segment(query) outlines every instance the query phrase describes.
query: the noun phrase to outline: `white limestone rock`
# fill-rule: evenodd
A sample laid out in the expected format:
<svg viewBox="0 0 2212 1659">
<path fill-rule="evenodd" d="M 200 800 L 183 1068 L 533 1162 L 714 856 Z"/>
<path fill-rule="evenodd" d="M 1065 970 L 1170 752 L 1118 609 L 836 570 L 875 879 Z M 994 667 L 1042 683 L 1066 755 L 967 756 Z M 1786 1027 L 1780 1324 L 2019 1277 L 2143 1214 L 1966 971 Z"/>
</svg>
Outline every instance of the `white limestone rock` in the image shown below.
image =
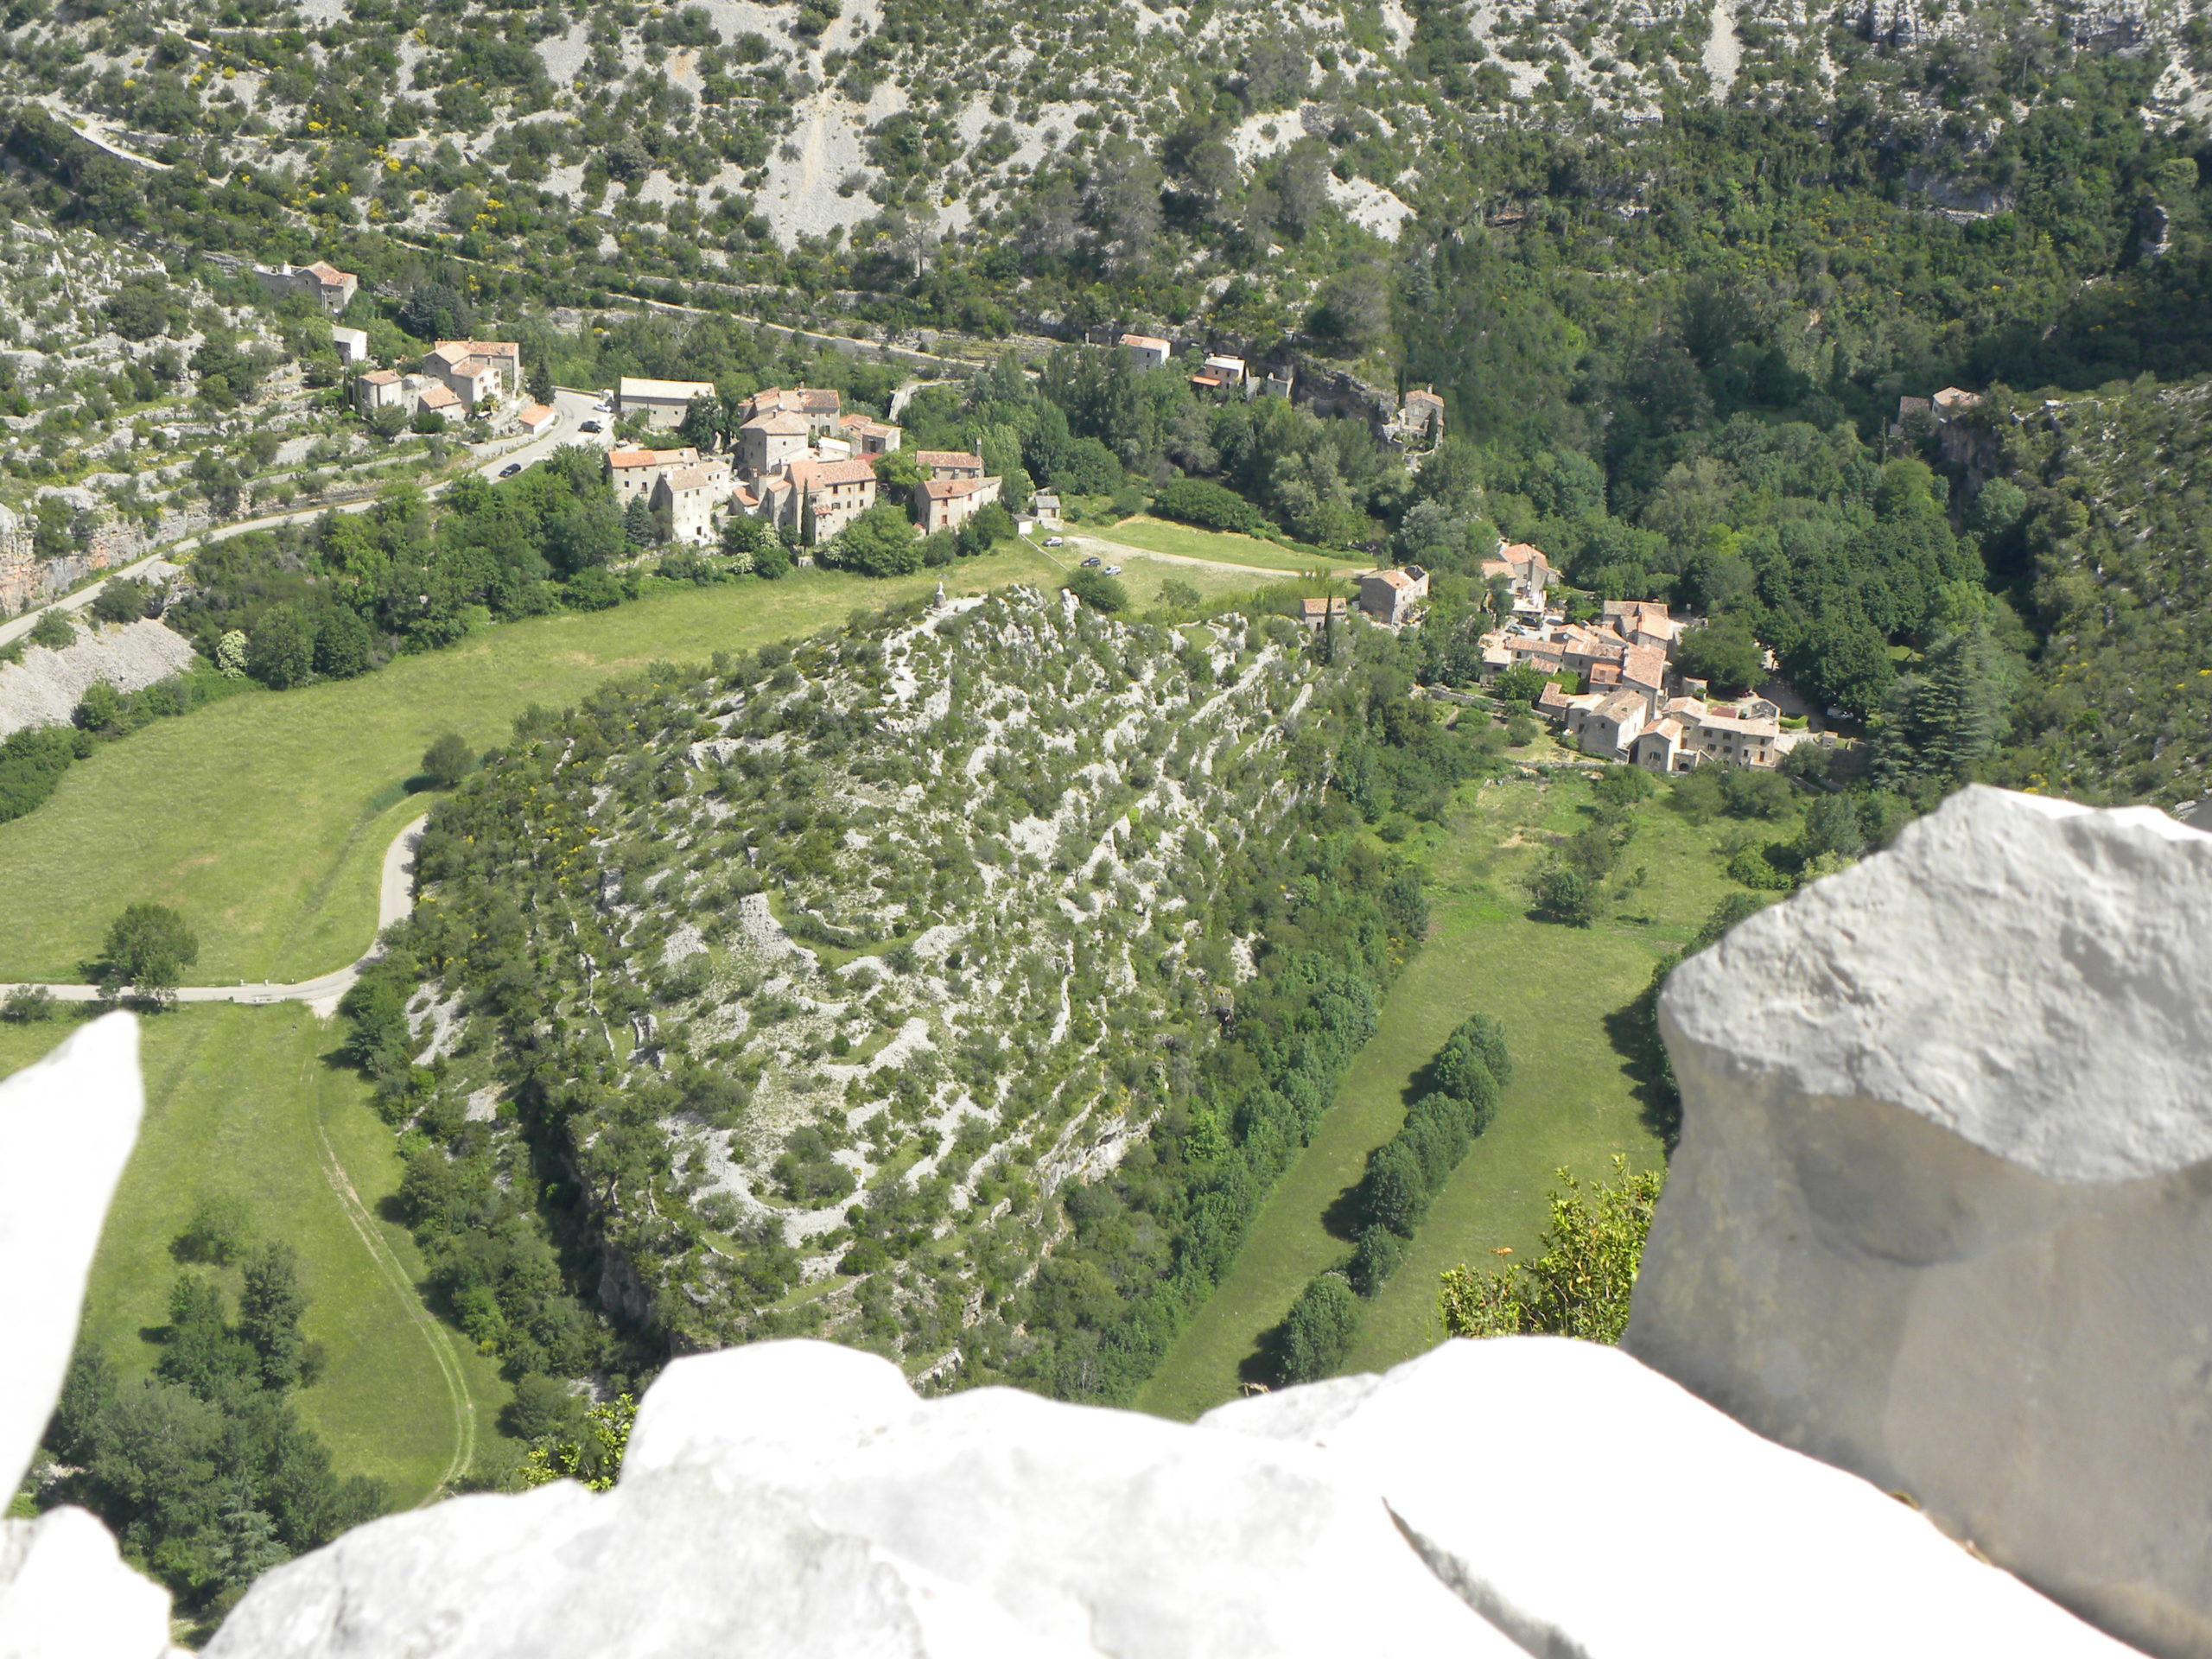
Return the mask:
<svg viewBox="0 0 2212 1659">
<path fill-rule="evenodd" d="M 700 1653 L 1195 1656 L 1243 1659 L 1276 1655 L 1509 1656 L 1517 1650 L 1433 1575 L 1404 1541 L 1378 1496 L 1325 1453 L 995 1389 L 920 1402 L 887 1362 L 826 1344 L 777 1342 L 677 1362 L 644 1401 L 620 1486 L 601 1498 L 564 1486 L 516 1497 L 474 1497 L 377 1522 L 267 1576 L 251 1590 L 208 1650 L 209 1658 L 625 1658 Z"/>
<path fill-rule="evenodd" d="M 79 1031 L 44 1059 L 0 1081 L 0 1481 L 10 1493 L 19 1485 L 60 1390 L 73 1347 L 87 1276 L 110 1201 L 135 1141 L 143 1107 L 135 1017 L 118 1012 Z"/>
<path fill-rule="evenodd" d="M 1761 1439 L 1619 1351 L 1591 1344 L 1534 1338 L 1449 1343 L 1384 1375 L 1351 1377 L 1231 1403 L 1200 1419 L 1200 1427 L 1323 1446 L 1382 1491 L 1406 1536 L 1442 1579 L 1532 1654 L 1592 1659 L 1953 1659 L 1968 1654 L 2123 1659 L 2129 1650 L 1957 1546 L 1904 1505 L 1862 1480 Z"/>
<path fill-rule="evenodd" d="M 1750 1427 L 1913 1497 L 1938 1524 L 2107 1630 L 2162 1655 L 2212 1656 L 2212 839 L 2146 809 L 2106 812 L 1974 788 L 1906 830 L 1893 849 L 1749 919 L 1672 976 L 1659 1011 L 1684 1098 L 1684 1132 L 1645 1255 L 1626 1346 Z"/>
<path fill-rule="evenodd" d="M 108 1204 L 131 1148 L 143 1110 L 135 1018 L 116 1013 L 78 1032 L 45 1059 L 0 1082 L 0 1473 L 10 1493 L 20 1484 L 60 1389 L 75 1337 L 85 1287 Z M 122 1563 L 113 1540 L 97 1519 L 81 1510 L 62 1507 L 31 1521 L 0 1521 L 0 1659 L 154 1659 L 167 1650 L 168 1595 Z"/>
<path fill-rule="evenodd" d="M 61 1506 L 32 1521 L 0 1521 L 0 1659 L 158 1659 L 170 1651 L 168 1643 L 169 1598 L 166 1591 L 123 1564 L 113 1537 L 97 1518 L 81 1509 Z"/>
</svg>

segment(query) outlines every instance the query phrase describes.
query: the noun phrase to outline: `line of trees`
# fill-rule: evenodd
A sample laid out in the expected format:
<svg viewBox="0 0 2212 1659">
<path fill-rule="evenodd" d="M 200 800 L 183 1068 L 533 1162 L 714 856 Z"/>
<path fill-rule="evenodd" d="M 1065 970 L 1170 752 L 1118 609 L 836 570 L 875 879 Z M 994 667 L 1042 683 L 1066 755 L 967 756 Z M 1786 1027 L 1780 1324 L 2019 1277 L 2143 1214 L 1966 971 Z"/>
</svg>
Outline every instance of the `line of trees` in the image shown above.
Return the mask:
<svg viewBox="0 0 2212 1659">
<path fill-rule="evenodd" d="M 1494 1017 L 1478 1012 L 1457 1026 L 1425 1070 L 1428 1086 L 1414 1103 L 1396 1134 L 1370 1154 L 1364 1173 L 1349 1201 L 1358 1228 L 1355 1249 L 1346 1261 L 1311 1281 L 1265 1344 L 1275 1379 L 1287 1384 L 1315 1380 L 1334 1370 L 1349 1353 L 1362 1322 L 1364 1302 L 1378 1295 L 1402 1261 L 1407 1244 L 1471 1147 L 1494 1119 L 1501 1090 L 1512 1078 L 1512 1065 L 1503 1027 Z"/>
</svg>

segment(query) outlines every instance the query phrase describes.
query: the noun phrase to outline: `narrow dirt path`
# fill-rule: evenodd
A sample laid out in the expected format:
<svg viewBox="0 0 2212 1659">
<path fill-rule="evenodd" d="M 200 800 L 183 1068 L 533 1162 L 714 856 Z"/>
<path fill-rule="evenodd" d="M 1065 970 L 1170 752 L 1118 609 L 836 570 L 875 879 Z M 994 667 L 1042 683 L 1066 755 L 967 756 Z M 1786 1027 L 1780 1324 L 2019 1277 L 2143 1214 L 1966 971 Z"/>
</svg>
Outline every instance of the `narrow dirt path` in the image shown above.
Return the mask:
<svg viewBox="0 0 2212 1659">
<path fill-rule="evenodd" d="M 421 1501 L 424 1505 L 448 1493 L 474 1462 L 476 1447 L 476 1402 L 450 1344 L 450 1337 L 425 1306 L 417 1288 L 383 1236 L 337 1156 L 318 1106 L 315 1117 L 323 1173 L 348 1220 L 375 1265 L 379 1275 L 408 1310 L 408 1317 L 428 1344 L 448 1390 L 454 1424 L 454 1452 L 435 1487 Z M 308 1081 L 303 1065 L 301 1084 L 304 1090 Z"/>
</svg>

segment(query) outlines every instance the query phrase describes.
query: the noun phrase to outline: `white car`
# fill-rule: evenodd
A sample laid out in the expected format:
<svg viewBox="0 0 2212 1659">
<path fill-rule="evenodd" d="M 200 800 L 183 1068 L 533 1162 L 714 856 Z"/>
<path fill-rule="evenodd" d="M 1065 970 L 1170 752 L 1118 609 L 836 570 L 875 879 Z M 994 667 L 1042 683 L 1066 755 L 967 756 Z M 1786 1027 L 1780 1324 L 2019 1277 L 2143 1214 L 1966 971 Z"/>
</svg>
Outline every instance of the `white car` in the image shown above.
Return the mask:
<svg viewBox="0 0 2212 1659">
<path fill-rule="evenodd" d="M 1055 548 L 1064 545 L 1065 538 L 1060 537 L 1050 537 L 1045 539 L 1043 545 L 1048 548 Z"/>
<path fill-rule="evenodd" d="M 1103 567 L 1103 574 L 1109 576 L 1117 575 L 1122 573 L 1122 566 L 1109 564 Z"/>
</svg>

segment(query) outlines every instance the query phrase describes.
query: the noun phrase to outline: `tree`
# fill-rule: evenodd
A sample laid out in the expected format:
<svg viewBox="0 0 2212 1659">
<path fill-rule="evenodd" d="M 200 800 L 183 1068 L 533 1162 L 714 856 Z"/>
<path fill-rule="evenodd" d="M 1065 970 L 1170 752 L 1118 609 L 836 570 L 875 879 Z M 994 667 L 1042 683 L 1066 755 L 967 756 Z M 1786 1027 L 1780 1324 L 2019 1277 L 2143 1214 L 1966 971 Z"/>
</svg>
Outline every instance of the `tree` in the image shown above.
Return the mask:
<svg viewBox="0 0 2212 1659">
<path fill-rule="evenodd" d="M 1118 579 L 1105 575 L 1103 570 L 1079 568 L 1069 575 L 1064 585 L 1085 604 L 1103 613 L 1112 614 L 1127 609 L 1129 604 L 1128 592 Z"/>
<path fill-rule="evenodd" d="M 150 279 L 133 279 L 124 282 L 107 302 L 105 308 L 114 331 L 126 340 L 141 342 L 168 331 L 171 305 L 169 292 L 164 285 Z"/>
<path fill-rule="evenodd" d="M 235 679 L 245 676 L 249 642 L 246 635 L 239 630 L 229 630 L 221 634 L 218 641 L 214 664 L 224 677 Z"/>
<path fill-rule="evenodd" d="M 1800 852 L 1808 861 L 1831 854 L 1853 858 L 1865 849 L 1866 840 L 1855 800 L 1846 793 L 1820 795 L 1807 809 L 1799 842 Z"/>
<path fill-rule="evenodd" d="M 1964 780 L 1996 747 L 2008 731 L 2014 677 L 2012 666 L 1986 624 L 1980 622 L 1937 642 L 1928 653 L 1922 672 L 1898 683 L 1891 721 L 1882 734 L 1875 758 L 1876 775 L 1891 786 L 1916 776 L 1950 783 Z"/>
<path fill-rule="evenodd" d="M 1158 516 L 1212 530 L 1252 533 L 1264 527 L 1264 516 L 1248 500 L 1218 484 L 1196 479 L 1179 479 L 1161 486 L 1153 497 L 1152 510 Z"/>
<path fill-rule="evenodd" d="M 355 677 L 372 665 L 375 649 L 374 637 L 359 613 L 345 604 L 330 604 L 315 619 L 314 665 L 316 672 L 326 678 Z"/>
<path fill-rule="evenodd" d="M 1625 1328 L 1642 1254 L 1664 1177 L 1659 1171 L 1630 1173 L 1624 1156 L 1615 1156 L 1612 1181 L 1597 1185 L 1586 1195 L 1579 1179 L 1564 1168 L 1557 1172 L 1541 1255 L 1534 1262 L 1484 1272 L 1460 1266 L 1446 1272 L 1440 1286 L 1440 1314 L 1447 1336 L 1476 1338 L 1516 1334 L 1554 1335 L 1608 1344 L 1617 1343 Z"/>
<path fill-rule="evenodd" d="M 632 495 L 622 512 L 622 530 L 628 544 L 635 550 L 653 546 L 659 539 L 659 528 L 650 507 L 642 495 Z"/>
<path fill-rule="evenodd" d="M 154 584 L 137 579 L 118 577 L 105 582 L 90 607 L 96 620 L 112 623 L 126 623 L 143 619 L 150 614 L 155 594 Z"/>
<path fill-rule="evenodd" d="M 245 1267 L 239 1304 L 238 1332 L 256 1351 L 264 1386 L 283 1391 L 300 1383 L 307 1348 L 300 1327 L 307 1300 L 298 1286 L 296 1260 L 290 1245 L 273 1241 L 264 1247 Z"/>
<path fill-rule="evenodd" d="M 1382 274 L 1374 266 L 1362 264 L 1343 270 L 1325 283 L 1308 320 L 1308 328 L 1318 339 L 1330 342 L 1351 356 L 1364 352 L 1378 341 L 1389 326 L 1389 296 Z"/>
<path fill-rule="evenodd" d="M 1529 662 L 1516 662 L 1501 671 L 1492 682 L 1491 689 L 1494 695 L 1505 702 L 1533 705 L 1541 696 L 1544 687 L 1549 683 L 1548 677 Z"/>
<path fill-rule="evenodd" d="M 722 408 L 719 397 L 711 391 L 694 395 L 688 404 L 677 430 L 684 444 L 705 452 L 717 448 L 722 435 Z"/>
<path fill-rule="evenodd" d="M 753 573 L 764 580 L 777 581 L 789 575 L 793 567 L 793 559 L 790 551 L 780 540 L 771 538 L 765 541 L 754 555 Z"/>
<path fill-rule="evenodd" d="M 1577 926 L 1591 926 L 1595 916 L 1597 894 L 1592 882 L 1580 871 L 1563 862 L 1550 862 L 1540 869 L 1534 880 L 1534 894 L 1539 913 L 1549 919 Z"/>
<path fill-rule="evenodd" d="M 428 282 L 418 284 L 402 302 L 396 321 L 410 334 L 421 340 L 463 339 L 471 334 L 474 324 L 474 311 L 458 290 L 442 283 Z"/>
<path fill-rule="evenodd" d="M 416 435 L 429 436 L 442 434 L 448 429 L 448 417 L 442 410 L 418 408 L 409 422 L 409 429 Z"/>
<path fill-rule="evenodd" d="M 42 612 L 26 636 L 30 643 L 51 650 L 62 650 L 76 643 L 79 632 L 66 613 L 56 607 Z"/>
<path fill-rule="evenodd" d="M 372 434 L 386 442 L 395 438 L 409 425 L 409 416 L 404 409 L 397 405 L 385 405 L 371 410 L 364 419 Z"/>
<path fill-rule="evenodd" d="M 1675 646 L 1674 666 L 1684 677 L 1707 680 L 1721 695 L 1740 694 L 1756 686 L 1764 674 L 1762 649 L 1746 627 L 1732 619 L 1720 619 L 1684 632 Z"/>
<path fill-rule="evenodd" d="M 858 514 L 836 538 L 835 557 L 836 563 L 868 576 L 882 577 L 911 575 L 921 567 L 921 550 L 916 529 L 906 514 L 887 504 L 879 504 Z"/>
<path fill-rule="evenodd" d="M 1410 1239 L 1417 1230 L 1432 1197 L 1417 1153 L 1401 1138 L 1395 1138 L 1372 1154 L 1359 1189 L 1359 1211 L 1374 1223 Z"/>
<path fill-rule="evenodd" d="M 305 683 L 314 674 L 315 642 L 313 632 L 296 606 L 283 603 L 269 608 L 254 627 L 244 662 L 246 671 L 270 689 L 280 690 Z"/>
<path fill-rule="evenodd" d="M 181 980 L 183 969 L 197 961 L 199 945 L 195 936 L 176 911 L 156 903 L 142 902 L 129 906 L 110 925 L 100 957 L 86 965 L 86 976 L 111 996 L 126 987 L 157 1002 L 166 1001 Z"/>
<path fill-rule="evenodd" d="M 180 1261 L 220 1267 L 231 1265 L 243 1257 L 254 1232 L 252 1212 L 247 1201 L 233 1194 L 204 1199 L 195 1209 L 187 1224 L 172 1243 L 171 1252 Z"/>
<path fill-rule="evenodd" d="M 1494 1095 L 1496 1090 L 1511 1083 L 1515 1073 L 1503 1026 L 1493 1015 L 1477 1012 L 1456 1027 L 1433 1061 L 1433 1074 L 1440 1090 L 1465 1100 L 1478 1101 L 1485 1090 Z"/>
<path fill-rule="evenodd" d="M 458 733 L 448 732 L 434 741 L 422 756 L 422 770 L 435 787 L 449 789 L 456 785 L 474 768 L 474 758 L 463 738 Z"/>
<path fill-rule="evenodd" d="M 1317 1277 L 1306 1287 L 1282 1323 L 1277 1342 L 1276 1372 L 1282 1383 L 1298 1383 L 1317 1380 L 1340 1366 L 1357 1332 L 1361 1317 L 1358 1301 L 1344 1277 L 1331 1272 Z"/>
<path fill-rule="evenodd" d="M 720 536 L 721 552 L 727 556 L 755 559 L 772 538 L 766 525 L 760 519 L 746 513 L 734 512 L 724 521 Z"/>
</svg>

